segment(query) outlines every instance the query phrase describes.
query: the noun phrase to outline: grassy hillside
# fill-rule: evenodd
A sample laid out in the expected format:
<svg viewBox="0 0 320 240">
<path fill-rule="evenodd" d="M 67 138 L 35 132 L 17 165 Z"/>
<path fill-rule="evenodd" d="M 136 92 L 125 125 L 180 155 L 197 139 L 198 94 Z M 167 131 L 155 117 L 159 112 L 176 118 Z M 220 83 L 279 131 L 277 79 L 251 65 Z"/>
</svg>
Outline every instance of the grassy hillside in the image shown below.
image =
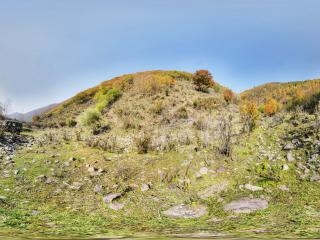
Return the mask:
<svg viewBox="0 0 320 240">
<path fill-rule="evenodd" d="M 38 118 L 38 125 L 56 127 L 39 129 L 26 133 L 34 138 L 34 144 L 22 149 L 9 159 L 3 156 L 0 166 L 0 225 L 4 231 L 65 235 L 128 234 L 140 232 L 150 232 L 163 234 L 199 232 L 244 236 L 314 237 L 319 235 L 320 198 L 320 111 L 307 112 L 300 108 L 289 111 L 279 111 L 269 116 L 261 113 L 250 104 L 244 109 L 242 105 L 253 99 L 261 104 L 271 96 L 281 102 L 277 95 L 263 95 L 294 87 L 293 83 L 268 85 L 245 92 L 240 102 L 234 97 L 229 100 L 227 89 L 215 82 L 208 91 L 197 91 L 190 73 L 172 71 L 152 71 L 121 76 L 79 94 Z M 299 89 L 313 90 L 312 95 L 316 94 L 318 81 L 298 83 Z M 283 96 L 291 96 L 288 89 Z M 251 128 L 246 128 L 249 121 Z M 301 104 L 309 102 L 304 99 Z"/>
<path fill-rule="evenodd" d="M 313 110 L 316 105 L 320 99 L 320 82 L 319 78 L 314 80 L 300 81 L 284 83 L 268 83 L 243 92 L 240 94 L 242 101 L 253 101 L 263 108 L 263 107 L 269 99 L 276 99 L 279 109 L 290 109 L 294 108 L 299 105 L 303 106 L 307 110 Z"/>
</svg>

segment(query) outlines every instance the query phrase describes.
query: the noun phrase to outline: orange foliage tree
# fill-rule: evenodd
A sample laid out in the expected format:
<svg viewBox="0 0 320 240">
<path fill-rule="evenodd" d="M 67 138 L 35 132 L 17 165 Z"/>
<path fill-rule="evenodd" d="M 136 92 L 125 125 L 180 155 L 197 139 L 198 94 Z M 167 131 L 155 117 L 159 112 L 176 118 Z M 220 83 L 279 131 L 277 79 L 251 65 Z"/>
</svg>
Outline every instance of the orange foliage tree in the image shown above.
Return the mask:
<svg viewBox="0 0 320 240">
<path fill-rule="evenodd" d="M 265 104 L 264 111 L 266 114 L 270 116 L 276 113 L 278 109 L 278 103 L 275 99 L 271 98 L 267 100 Z"/>
<path fill-rule="evenodd" d="M 192 79 L 195 86 L 196 86 L 196 90 L 206 92 L 208 89 L 209 88 L 214 86 L 214 83 L 213 78 L 211 74 L 208 70 L 197 70 L 193 75 Z"/>
<path fill-rule="evenodd" d="M 223 93 L 224 100 L 228 103 L 230 103 L 234 97 L 234 93 L 229 89 L 226 89 Z"/>
</svg>

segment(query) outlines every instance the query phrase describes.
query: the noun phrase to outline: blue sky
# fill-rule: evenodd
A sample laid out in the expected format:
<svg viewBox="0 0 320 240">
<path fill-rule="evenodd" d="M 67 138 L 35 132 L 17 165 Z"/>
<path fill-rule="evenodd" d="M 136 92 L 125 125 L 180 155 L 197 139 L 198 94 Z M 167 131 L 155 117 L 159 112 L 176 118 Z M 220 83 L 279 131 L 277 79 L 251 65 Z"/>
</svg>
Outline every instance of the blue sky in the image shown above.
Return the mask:
<svg viewBox="0 0 320 240">
<path fill-rule="evenodd" d="M 11 100 L 11 111 L 25 112 L 52 103 L 62 101 L 80 91 L 113 77 L 121 74 L 153 69 L 174 69 L 194 72 L 197 69 L 207 69 L 211 71 L 216 81 L 229 87 L 238 92 L 263 83 L 273 81 L 289 81 L 309 79 L 320 77 L 320 26 L 320 0 L 169 0 L 14 0 L 0 0 L 0 101 Z"/>
</svg>

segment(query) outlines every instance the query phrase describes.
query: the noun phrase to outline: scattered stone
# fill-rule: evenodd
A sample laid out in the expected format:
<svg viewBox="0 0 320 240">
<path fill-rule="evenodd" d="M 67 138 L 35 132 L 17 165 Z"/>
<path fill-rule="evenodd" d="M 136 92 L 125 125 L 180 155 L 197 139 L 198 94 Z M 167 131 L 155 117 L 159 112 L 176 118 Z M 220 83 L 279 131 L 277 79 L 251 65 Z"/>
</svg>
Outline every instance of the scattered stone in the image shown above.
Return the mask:
<svg viewBox="0 0 320 240">
<path fill-rule="evenodd" d="M 5 203 L 7 199 L 8 198 L 4 196 L 0 196 L 0 203 Z"/>
<path fill-rule="evenodd" d="M 206 175 L 208 172 L 208 168 L 206 167 L 201 167 L 199 171 L 200 174 L 202 175 Z"/>
<path fill-rule="evenodd" d="M 261 191 L 264 189 L 262 187 L 256 186 L 250 184 L 246 184 L 242 187 L 244 188 L 251 191 Z"/>
<path fill-rule="evenodd" d="M 286 156 L 288 161 L 291 162 L 293 162 L 295 160 L 291 151 L 290 150 L 287 154 L 287 156 Z"/>
<path fill-rule="evenodd" d="M 247 198 L 241 198 L 243 199 L 236 200 L 229 203 L 224 206 L 224 210 L 229 212 L 242 213 L 248 213 L 259 210 L 266 209 L 268 206 L 268 201 L 264 199 L 257 198 L 253 199 Z"/>
<path fill-rule="evenodd" d="M 122 195 L 121 193 L 111 193 L 107 195 L 103 198 L 104 203 L 105 202 L 106 203 L 110 203 L 116 199 L 120 198 Z"/>
<path fill-rule="evenodd" d="M 311 182 L 318 181 L 320 180 L 320 175 L 316 173 L 317 174 L 312 175 L 310 178 L 310 180 Z"/>
<path fill-rule="evenodd" d="M 221 182 L 220 182 L 210 186 L 210 187 L 204 189 L 197 194 L 201 199 L 206 199 L 216 194 L 226 190 L 228 187 L 229 183 L 227 181 L 223 181 Z"/>
<path fill-rule="evenodd" d="M 72 190 L 80 191 L 79 190 L 81 189 L 82 185 L 82 183 L 78 182 L 73 182 L 75 183 L 71 183 L 73 184 L 68 187 Z"/>
<path fill-rule="evenodd" d="M 94 192 L 97 193 L 101 193 L 103 189 L 103 186 L 98 184 L 94 186 Z"/>
<path fill-rule="evenodd" d="M 122 203 L 111 203 L 107 205 L 109 206 L 108 207 L 113 210 L 117 211 L 122 209 L 124 206 L 124 204 Z"/>
<path fill-rule="evenodd" d="M 289 170 L 289 166 L 286 164 L 285 163 L 282 167 L 282 170 L 285 171 Z"/>
<path fill-rule="evenodd" d="M 285 185 L 281 185 L 277 187 L 279 188 L 278 189 L 282 190 L 283 191 L 289 191 L 290 189 Z"/>
<path fill-rule="evenodd" d="M 69 161 L 75 161 L 77 159 L 75 157 L 71 157 L 70 159 L 69 157 Z"/>
<path fill-rule="evenodd" d="M 146 183 L 142 184 L 141 189 L 140 187 L 141 191 L 144 191 L 142 192 L 147 191 L 150 189 L 150 185 L 148 184 L 144 184 Z"/>
<path fill-rule="evenodd" d="M 181 204 L 173 207 L 165 211 L 163 211 L 163 214 L 168 217 L 175 218 L 198 218 L 206 214 L 207 214 L 207 210 L 206 206 L 201 205 L 195 206 L 190 206 L 183 204 Z"/>
<path fill-rule="evenodd" d="M 295 148 L 295 146 L 291 143 L 289 143 L 285 145 L 283 149 L 286 150 L 291 150 Z"/>
</svg>

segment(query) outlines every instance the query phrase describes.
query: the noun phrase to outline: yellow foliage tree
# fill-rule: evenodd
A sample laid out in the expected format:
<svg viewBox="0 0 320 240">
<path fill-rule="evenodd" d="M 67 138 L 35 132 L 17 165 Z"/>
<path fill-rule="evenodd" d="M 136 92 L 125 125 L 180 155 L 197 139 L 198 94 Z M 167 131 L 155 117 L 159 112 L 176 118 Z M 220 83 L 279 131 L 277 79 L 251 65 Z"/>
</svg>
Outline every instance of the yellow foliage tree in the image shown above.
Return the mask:
<svg viewBox="0 0 320 240">
<path fill-rule="evenodd" d="M 278 109 L 278 103 L 275 99 L 271 98 L 267 100 L 265 104 L 264 111 L 266 114 L 270 116 L 276 113 Z"/>
</svg>

